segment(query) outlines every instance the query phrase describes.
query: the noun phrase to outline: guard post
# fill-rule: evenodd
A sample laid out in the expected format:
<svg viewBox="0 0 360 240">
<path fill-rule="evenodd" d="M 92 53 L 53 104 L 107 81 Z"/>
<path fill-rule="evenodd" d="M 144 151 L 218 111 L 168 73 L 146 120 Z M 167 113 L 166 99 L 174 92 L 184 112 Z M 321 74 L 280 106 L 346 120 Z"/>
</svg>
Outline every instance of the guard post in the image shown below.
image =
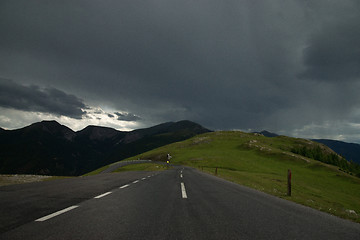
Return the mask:
<svg viewBox="0 0 360 240">
<path fill-rule="evenodd" d="M 288 174 L 287 178 L 288 180 L 288 184 L 287 189 L 288 187 L 287 195 L 290 196 L 291 196 L 291 176 L 292 178 L 291 174 L 292 176 L 291 171 L 292 170 L 288 169 Z"/>
</svg>

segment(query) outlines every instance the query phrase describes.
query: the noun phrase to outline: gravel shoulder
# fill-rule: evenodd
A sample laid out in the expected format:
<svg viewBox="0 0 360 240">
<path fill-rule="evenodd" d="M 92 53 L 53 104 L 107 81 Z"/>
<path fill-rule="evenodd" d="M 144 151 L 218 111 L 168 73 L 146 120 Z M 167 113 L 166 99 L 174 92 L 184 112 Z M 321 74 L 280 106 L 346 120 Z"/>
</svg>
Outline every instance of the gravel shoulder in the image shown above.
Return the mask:
<svg viewBox="0 0 360 240">
<path fill-rule="evenodd" d="M 48 179 L 53 178 L 53 176 L 34 175 L 28 175 L 16 174 L 14 175 L 0 174 L 0 186 L 12 185 L 17 184 L 21 184 L 35 182 L 40 182 L 46 180 L 50 180 Z"/>
</svg>

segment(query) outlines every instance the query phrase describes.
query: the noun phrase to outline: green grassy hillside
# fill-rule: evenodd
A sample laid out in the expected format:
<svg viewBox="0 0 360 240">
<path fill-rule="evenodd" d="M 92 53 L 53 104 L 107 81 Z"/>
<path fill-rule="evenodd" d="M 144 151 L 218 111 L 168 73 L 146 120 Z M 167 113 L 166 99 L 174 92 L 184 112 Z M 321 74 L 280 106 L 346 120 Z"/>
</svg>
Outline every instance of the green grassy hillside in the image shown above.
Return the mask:
<svg viewBox="0 0 360 240">
<path fill-rule="evenodd" d="M 173 156 L 171 163 L 191 166 L 215 175 L 217 167 L 217 175 L 225 179 L 286 199 L 308 206 L 345 218 L 360 222 L 360 179 L 346 172 L 346 166 L 342 168 L 324 163 L 305 156 L 313 156 L 325 161 L 340 162 L 343 166 L 345 160 L 323 145 L 312 141 L 281 136 L 273 138 L 268 138 L 258 134 L 244 133 L 238 132 L 217 132 L 202 134 L 182 142 L 172 144 L 135 156 L 135 158 L 148 159 L 159 161 L 165 161 L 167 152 Z M 287 196 L 287 172 L 290 168 L 292 172 L 292 197 Z"/>
</svg>

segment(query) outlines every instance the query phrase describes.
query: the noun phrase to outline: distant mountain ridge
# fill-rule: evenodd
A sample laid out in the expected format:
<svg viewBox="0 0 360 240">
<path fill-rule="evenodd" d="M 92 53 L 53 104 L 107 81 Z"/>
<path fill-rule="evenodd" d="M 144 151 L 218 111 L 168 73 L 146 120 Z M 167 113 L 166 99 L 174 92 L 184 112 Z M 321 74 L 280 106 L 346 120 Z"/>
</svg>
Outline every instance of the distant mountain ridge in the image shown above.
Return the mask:
<svg viewBox="0 0 360 240">
<path fill-rule="evenodd" d="M 200 125 L 190 121 L 184 120 L 184 121 L 164 123 L 153 127 L 135 130 L 129 132 L 119 131 L 108 127 L 90 126 L 76 132 L 65 126 L 55 121 L 42 121 L 20 129 L 12 130 L 0 129 L 0 173 L 7 173 L 12 174 L 19 173 L 36 174 L 59 175 L 80 175 L 110 163 L 168 144 L 178 141 L 184 140 L 193 136 L 210 131 Z"/>
<path fill-rule="evenodd" d="M 360 164 L 360 144 L 343 142 L 341 141 L 325 139 L 312 139 L 312 140 L 323 144 L 327 146 L 336 152 L 344 157 L 349 161 L 353 161 L 359 164 Z"/>
<path fill-rule="evenodd" d="M 359 164 L 360 164 L 360 144 L 353 143 L 349 143 L 341 141 L 328 139 L 311 139 L 311 140 L 316 142 L 321 143 L 332 149 L 333 151 L 342 156 L 346 159 L 346 160 L 355 162 Z M 267 137 L 276 137 L 280 135 L 273 133 L 264 130 L 260 132 L 253 132 L 256 133 L 261 134 Z"/>
</svg>

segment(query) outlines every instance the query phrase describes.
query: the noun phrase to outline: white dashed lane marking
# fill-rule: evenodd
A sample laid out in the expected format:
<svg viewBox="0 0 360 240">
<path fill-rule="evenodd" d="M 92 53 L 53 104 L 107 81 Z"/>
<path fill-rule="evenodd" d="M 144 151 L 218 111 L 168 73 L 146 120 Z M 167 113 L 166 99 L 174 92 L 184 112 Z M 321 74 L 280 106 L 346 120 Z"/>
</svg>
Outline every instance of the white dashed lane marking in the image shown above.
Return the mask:
<svg viewBox="0 0 360 240">
<path fill-rule="evenodd" d="M 70 207 L 69 207 L 62 210 L 56 212 L 43 217 L 36 220 L 34 221 L 38 222 L 42 222 L 57 216 L 72 210 L 79 207 L 80 206 L 75 205 Z M 106 192 L 106 193 L 99 195 L 93 198 L 95 199 L 99 199 L 108 195 L 112 193 L 113 192 Z M 130 184 L 127 184 L 120 187 L 118 188 L 121 189 L 131 186 L 130 185 Z M 132 182 L 134 184 L 138 183 L 140 180 L 136 180 Z M 147 176 L 148 179 L 149 178 L 151 177 L 155 175 L 153 175 L 151 176 Z M 145 177 L 141 179 L 141 180 L 145 180 L 146 178 L 146 177 Z M 185 194 L 186 196 L 186 193 Z"/>
<path fill-rule="evenodd" d="M 187 198 L 187 196 L 185 186 L 183 182 L 181 182 L 181 186 L 182 198 Z"/>
<path fill-rule="evenodd" d="M 42 222 L 52 218 L 59 215 L 74 209 L 78 207 L 79 206 L 73 206 L 69 207 L 65 209 L 59 211 L 43 217 L 36 220 L 34 221 L 41 222 Z"/>
<path fill-rule="evenodd" d="M 97 199 L 101 198 L 112 193 L 113 192 L 107 192 L 105 193 L 95 197 L 93 198 Z"/>
</svg>

